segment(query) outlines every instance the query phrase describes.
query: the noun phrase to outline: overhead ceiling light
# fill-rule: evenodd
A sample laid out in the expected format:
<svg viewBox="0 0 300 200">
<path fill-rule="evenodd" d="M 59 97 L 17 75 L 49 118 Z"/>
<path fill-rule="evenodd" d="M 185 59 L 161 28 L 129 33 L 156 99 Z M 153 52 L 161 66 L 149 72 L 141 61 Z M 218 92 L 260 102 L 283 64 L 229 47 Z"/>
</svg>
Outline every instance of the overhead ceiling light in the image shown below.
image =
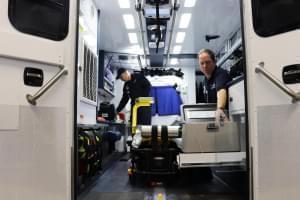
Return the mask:
<svg viewBox="0 0 300 200">
<path fill-rule="evenodd" d="M 156 9 L 154 5 L 154 7 L 150 6 L 151 7 L 145 7 L 144 10 L 144 16 L 147 18 L 156 18 Z M 170 15 L 171 11 L 170 13 L 170 8 L 168 7 L 166 8 L 159 8 L 159 14 L 161 19 L 166 19 L 171 17 Z"/>
<path fill-rule="evenodd" d="M 120 8 L 130 8 L 130 4 L 129 0 L 118 0 Z"/>
<path fill-rule="evenodd" d="M 149 42 L 149 48 L 153 48 L 151 49 L 156 48 L 157 48 L 157 43 L 155 42 Z M 162 48 L 166 45 L 165 44 L 164 42 L 159 42 L 158 48 Z"/>
<path fill-rule="evenodd" d="M 178 32 L 176 38 L 176 43 L 183 43 L 183 42 L 185 38 L 186 33 L 184 32 Z"/>
<path fill-rule="evenodd" d="M 79 18 L 79 30 L 82 32 L 84 32 L 88 30 L 88 29 L 85 22 L 83 17 L 81 15 Z"/>
<path fill-rule="evenodd" d="M 178 63 L 178 58 L 171 58 L 170 60 L 170 64 L 173 65 L 177 65 Z"/>
<path fill-rule="evenodd" d="M 155 41 L 156 39 L 156 35 L 155 34 L 151 34 L 150 39 L 152 40 L 150 41 Z"/>
<path fill-rule="evenodd" d="M 143 53 L 143 49 L 138 45 L 133 45 L 128 48 L 126 48 L 126 51 L 129 53 L 133 54 L 137 54 L 142 55 Z"/>
<path fill-rule="evenodd" d="M 196 3 L 196 0 L 185 0 L 184 7 L 194 7 Z"/>
<path fill-rule="evenodd" d="M 187 28 L 189 25 L 191 17 L 191 13 L 186 13 L 182 14 L 182 15 L 180 19 L 179 28 Z"/>
<path fill-rule="evenodd" d="M 95 47 L 97 46 L 97 41 L 96 37 L 91 34 L 86 34 L 84 35 L 83 36 L 83 37 L 85 41 L 89 46 L 94 48 Z"/>
<path fill-rule="evenodd" d="M 137 44 L 138 43 L 137 34 L 135 33 L 128 33 L 129 40 L 131 44 Z"/>
<path fill-rule="evenodd" d="M 154 24 L 153 25 L 149 25 L 147 26 L 148 30 L 153 31 L 157 30 L 158 29 L 158 25 Z M 162 31 L 166 29 L 166 26 L 162 25 L 160 25 L 160 30 Z"/>
<path fill-rule="evenodd" d="M 135 27 L 135 23 L 133 15 L 129 14 L 124 14 L 123 17 L 125 25 L 127 29 L 134 29 Z"/>
<path fill-rule="evenodd" d="M 173 53 L 177 54 L 181 52 L 182 46 L 180 45 L 175 45 L 173 48 Z"/>
</svg>

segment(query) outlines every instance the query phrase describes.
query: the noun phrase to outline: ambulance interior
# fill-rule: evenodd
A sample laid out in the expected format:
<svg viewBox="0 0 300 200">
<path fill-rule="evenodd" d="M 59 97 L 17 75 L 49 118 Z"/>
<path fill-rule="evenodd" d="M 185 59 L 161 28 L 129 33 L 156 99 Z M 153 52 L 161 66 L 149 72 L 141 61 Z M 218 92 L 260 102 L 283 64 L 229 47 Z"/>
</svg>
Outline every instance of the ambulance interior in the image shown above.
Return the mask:
<svg viewBox="0 0 300 200">
<path fill-rule="evenodd" d="M 240 0 L 80 0 L 78 23 L 77 116 L 77 129 L 74 136 L 76 153 L 74 161 L 75 166 L 74 170 L 75 184 L 74 191 L 76 198 L 81 200 L 112 199 L 168 199 L 181 200 L 203 199 L 244 200 L 249 198 L 249 166 L 246 107 L 244 81 L 245 64 L 242 34 Z M 124 68 L 131 72 L 142 73 L 150 82 L 153 90 L 167 89 L 152 98 L 152 104 L 146 99 L 140 99 L 153 106 L 151 126 L 133 126 L 130 122 L 130 103 L 117 115 L 115 110 L 122 96 L 124 82 L 115 79 L 119 68 Z M 213 126 L 216 104 L 204 104 L 203 93 L 204 76 L 199 67 L 198 52 L 203 48 L 212 50 L 216 53 L 217 66 L 226 70 L 232 80 L 227 84 L 228 98 L 228 109 L 226 110 L 229 121 L 217 126 Z M 156 144 L 163 153 L 152 153 L 160 150 L 152 146 L 142 149 L 142 140 L 151 140 L 150 144 Z"/>
</svg>

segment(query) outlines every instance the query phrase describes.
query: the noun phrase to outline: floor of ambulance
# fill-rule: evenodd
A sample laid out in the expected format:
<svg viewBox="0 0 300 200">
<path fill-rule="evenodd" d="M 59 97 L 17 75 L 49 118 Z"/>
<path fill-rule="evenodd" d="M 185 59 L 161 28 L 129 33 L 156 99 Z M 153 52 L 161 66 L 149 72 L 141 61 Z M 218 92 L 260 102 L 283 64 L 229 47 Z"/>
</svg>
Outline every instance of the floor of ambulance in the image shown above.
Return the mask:
<svg viewBox="0 0 300 200">
<path fill-rule="evenodd" d="M 104 171 L 97 181 L 83 193 L 79 195 L 78 200 L 154 200 L 158 199 L 169 200 L 243 200 L 247 199 L 246 190 L 246 179 L 247 175 L 244 171 L 237 168 L 228 167 L 218 168 L 213 168 L 214 179 L 210 181 L 201 181 L 201 180 L 194 182 L 189 181 L 189 177 L 172 177 L 172 184 L 161 181 L 158 182 L 150 177 L 138 180 L 136 184 L 131 185 L 128 180 L 127 170 L 130 165 L 130 161 L 125 159 L 119 159 L 111 165 L 111 167 Z M 162 198 L 158 198 L 159 194 Z"/>
</svg>

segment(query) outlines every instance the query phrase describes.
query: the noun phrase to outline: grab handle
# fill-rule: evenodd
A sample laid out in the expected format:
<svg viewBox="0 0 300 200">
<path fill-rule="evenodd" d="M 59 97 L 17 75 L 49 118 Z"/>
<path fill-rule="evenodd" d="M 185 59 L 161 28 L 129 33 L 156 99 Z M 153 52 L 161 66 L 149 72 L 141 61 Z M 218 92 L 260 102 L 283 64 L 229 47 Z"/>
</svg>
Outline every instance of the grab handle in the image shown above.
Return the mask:
<svg viewBox="0 0 300 200">
<path fill-rule="evenodd" d="M 37 104 L 36 100 L 38 99 L 54 85 L 63 75 L 67 75 L 68 71 L 66 68 L 61 68 L 61 70 L 52 78 L 42 87 L 33 95 L 29 94 L 26 95 L 26 98 L 29 103 L 33 105 L 35 105 Z"/>
<path fill-rule="evenodd" d="M 291 97 L 292 97 L 292 102 L 295 103 L 299 101 L 300 101 L 300 95 L 299 91 L 298 93 L 294 91 L 285 85 L 284 84 L 284 83 L 279 80 L 273 75 L 264 68 L 264 62 L 260 62 L 262 63 L 259 63 L 258 67 L 255 68 L 255 72 L 257 73 L 261 73 L 263 75 L 270 81 L 280 89 L 284 92 Z"/>
</svg>

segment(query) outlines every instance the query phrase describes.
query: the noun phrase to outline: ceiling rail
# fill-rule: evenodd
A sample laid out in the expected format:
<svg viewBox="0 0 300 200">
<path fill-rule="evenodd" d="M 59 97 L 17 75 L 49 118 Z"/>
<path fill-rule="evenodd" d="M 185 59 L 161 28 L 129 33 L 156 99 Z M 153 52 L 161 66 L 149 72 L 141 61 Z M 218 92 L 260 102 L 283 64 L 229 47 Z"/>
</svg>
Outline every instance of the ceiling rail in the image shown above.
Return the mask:
<svg viewBox="0 0 300 200">
<path fill-rule="evenodd" d="M 144 59 L 145 67 L 149 66 L 148 65 L 147 62 L 146 51 L 145 42 L 145 38 L 144 36 L 145 32 L 143 28 L 142 17 L 142 7 L 141 0 L 136 0 L 136 3 L 135 8 L 138 13 L 139 23 L 139 27 L 142 39 L 143 51 L 144 55 Z"/>
<path fill-rule="evenodd" d="M 176 20 L 176 15 L 179 8 L 178 0 L 175 0 L 173 6 L 173 11 L 172 22 L 171 26 L 169 39 L 168 43 L 167 52 L 166 50 L 167 57 L 166 66 L 169 66 L 170 54 L 171 43 L 172 43 L 173 32 Z"/>
</svg>

